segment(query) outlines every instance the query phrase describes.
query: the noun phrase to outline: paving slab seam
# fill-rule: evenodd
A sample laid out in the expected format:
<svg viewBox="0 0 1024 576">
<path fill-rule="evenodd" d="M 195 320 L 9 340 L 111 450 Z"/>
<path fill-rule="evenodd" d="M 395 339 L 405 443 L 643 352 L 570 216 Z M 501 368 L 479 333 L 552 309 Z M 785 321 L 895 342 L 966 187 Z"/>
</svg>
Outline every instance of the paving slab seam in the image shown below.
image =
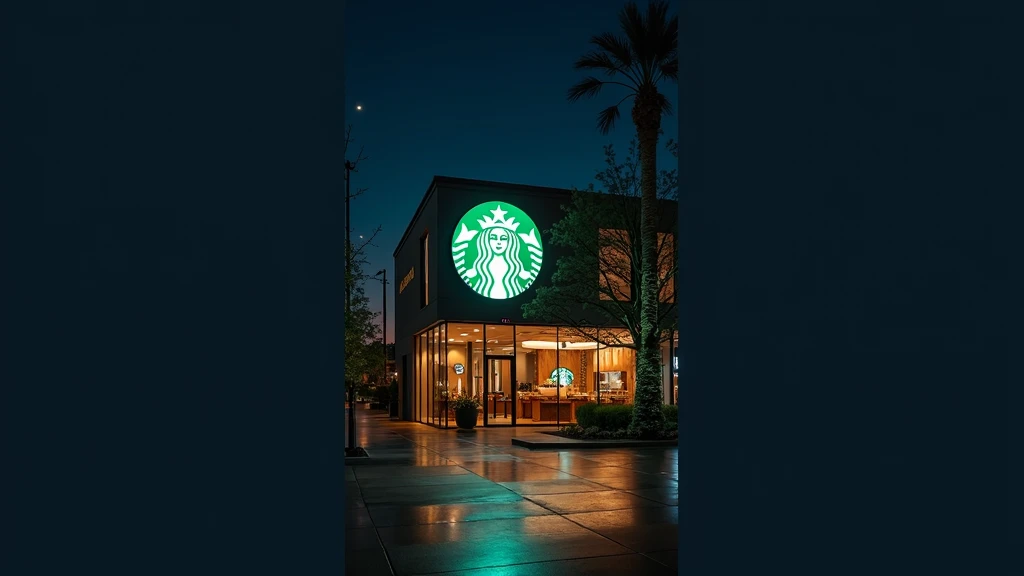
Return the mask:
<svg viewBox="0 0 1024 576">
<path fill-rule="evenodd" d="M 595 530 L 581 524 L 571 518 L 567 518 L 565 514 L 560 513 L 536 501 L 529 498 L 528 496 L 522 495 L 523 498 L 540 507 L 551 512 L 555 515 L 560 517 L 599 537 L 615 543 L 630 551 L 634 554 L 640 554 L 640 552 L 621 543 L 616 541 L 609 537 L 599 533 Z M 622 509 L 602 510 L 603 511 L 612 511 L 629 509 L 631 508 L 620 508 Z M 522 564 L 538 564 L 543 562 L 534 562 L 532 563 L 519 563 Z M 584 557 L 572 559 L 585 559 Z M 594 556 L 598 558 L 603 556 Z"/>
<path fill-rule="evenodd" d="M 661 552 L 674 552 L 678 553 L 678 548 L 675 549 L 667 549 L 663 550 L 651 551 L 644 553 L 638 553 L 641 555 L 657 563 L 667 567 L 672 568 L 669 565 L 649 555 Z"/>
<path fill-rule="evenodd" d="M 385 559 L 387 563 L 392 576 L 396 576 L 396 572 L 390 557 L 390 553 L 384 543 L 379 533 L 378 527 L 374 524 L 371 515 L 371 524 L 374 528 L 374 532 L 381 547 L 384 553 Z M 364 501 L 364 505 L 366 505 L 365 500 Z"/>
<path fill-rule="evenodd" d="M 639 494 L 635 494 L 629 491 L 625 491 L 625 492 L 633 495 L 644 500 L 657 503 L 666 506 L 672 506 L 661 501 L 651 498 L 646 497 Z"/>
<path fill-rule="evenodd" d="M 374 530 L 374 533 L 383 552 L 390 572 L 392 576 L 396 576 L 396 573 L 390 557 L 390 554 L 379 533 L 379 529 L 374 522 L 372 516 L 369 512 L 369 506 L 362 494 L 362 490 L 360 485 L 360 498 L 363 502 L 364 508 L 367 508 L 367 514 L 370 519 L 370 523 Z M 355 483 L 359 484 L 358 477 Z"/>
<path fill-rule="evenodd" d="M 642 554 L 641 552 L 626 545 L 621 542 L 619 542 L 612 538 L 599 533 L 594 530 L 589 528 L 570 518 L 567 518 L 564 516 L 561 517 L 595 534 L 596 535 L 614 543 L 630 551 L 635 554 Z"/>
</svg>

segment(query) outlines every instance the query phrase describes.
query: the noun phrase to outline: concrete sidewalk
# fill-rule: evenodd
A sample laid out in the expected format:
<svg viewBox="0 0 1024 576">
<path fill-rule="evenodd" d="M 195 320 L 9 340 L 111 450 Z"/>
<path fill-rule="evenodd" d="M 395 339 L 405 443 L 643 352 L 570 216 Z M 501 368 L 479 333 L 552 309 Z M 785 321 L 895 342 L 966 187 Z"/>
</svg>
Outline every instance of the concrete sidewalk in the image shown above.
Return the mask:
<svg viewBox="0 0 1024 576">
<path fill-rule="evenodd" d="M 346 568 L 348 574 L 367 575 L 459 574 L 464 575 L 566 575 L 676 574 L 678 474 L 676 448 L 645 448 L 532 451 L 512 445 L 511 438 L 541 434 L 541 428 L 488 428 L 469 433 L 435 429 L 421 424 L 391 421 L 385 413 L 359 409 L 357 413 L 357 443 L 367 450 L 373 462 L 347 467 Z"/>
</svg>

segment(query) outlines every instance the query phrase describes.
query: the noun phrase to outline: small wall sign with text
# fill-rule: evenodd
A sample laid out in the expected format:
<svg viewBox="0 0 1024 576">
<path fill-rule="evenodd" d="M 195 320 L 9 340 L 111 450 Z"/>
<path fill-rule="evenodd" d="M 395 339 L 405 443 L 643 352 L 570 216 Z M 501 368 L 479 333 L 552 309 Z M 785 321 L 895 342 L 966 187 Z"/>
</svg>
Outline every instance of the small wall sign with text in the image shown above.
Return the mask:
<svg viewBox="0 0 1024 576">
<path fill-rule="evenodd" d="M 399 288 L 399 293 L 401 294 L 412 280 L 413 280 L 414 276 L 414 268 L 410 268 L 410 269 L 403 279 L 401 280 Z"/>
<path fill-rule="evenodd" d="M 461 375 L 465 372 L 465 368 L 463 364 L 459 363 L 455 363 L 453 367 L 455 374 L 460 375 Z"/>
</svg>

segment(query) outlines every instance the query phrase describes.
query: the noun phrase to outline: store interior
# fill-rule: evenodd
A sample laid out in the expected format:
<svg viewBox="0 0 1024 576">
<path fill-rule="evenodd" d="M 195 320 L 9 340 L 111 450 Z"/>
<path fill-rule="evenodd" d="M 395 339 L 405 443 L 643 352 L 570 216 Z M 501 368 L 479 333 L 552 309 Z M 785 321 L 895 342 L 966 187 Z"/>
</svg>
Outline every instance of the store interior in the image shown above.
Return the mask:
<svg viewBox="0 0 1024 576">
<path fill-rule="evenodd" d="M 416 339 L 413 400 L 415 420 L 441 427 L 455 427 L 454 416 L 448 400 L 458 395 L 469 395 L 477 398 L 483 407 L 478 412 L 477 426 L 528 425 L 562 425 L 575 423 L 575 406 L 588 402 L 625 404 L 632 402 L 635 376 L 635 351 L 625 346 L 608 344 L 630 344 L 629 333 L 623 330 L 601 330 L 601 345 L 568 328 L 498 324 L 441 323 L 420 334 Z M 671 353 L 674 340 L 662 344 L 663 391 L 666 403 L 673 403 L 678 394 L 677 371 Z"/>
</svg>

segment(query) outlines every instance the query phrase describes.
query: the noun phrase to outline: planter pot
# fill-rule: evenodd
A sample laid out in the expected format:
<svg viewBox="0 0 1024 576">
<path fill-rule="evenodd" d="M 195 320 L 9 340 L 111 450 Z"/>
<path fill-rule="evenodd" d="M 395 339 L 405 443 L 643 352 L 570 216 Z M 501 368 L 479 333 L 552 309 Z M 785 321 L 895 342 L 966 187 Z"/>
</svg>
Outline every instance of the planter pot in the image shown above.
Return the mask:
<svg viewBox="0 0 1024 576">
<path fill-rule="evenodd" d="M 478 408 L 473 407 L 454 409 L 456 423 L 459 428 L 466 429 L 473 429 L 476 425 L 478 413 Z"/>
</svg>

